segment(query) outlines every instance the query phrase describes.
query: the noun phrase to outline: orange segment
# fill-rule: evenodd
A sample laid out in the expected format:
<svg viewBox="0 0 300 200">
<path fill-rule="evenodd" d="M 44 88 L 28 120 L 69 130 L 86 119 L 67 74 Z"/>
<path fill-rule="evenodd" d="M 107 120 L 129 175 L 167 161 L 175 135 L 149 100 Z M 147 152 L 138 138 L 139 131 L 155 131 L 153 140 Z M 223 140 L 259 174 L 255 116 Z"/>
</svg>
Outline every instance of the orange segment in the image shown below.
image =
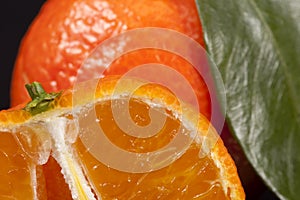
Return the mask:
<svg viewBox="0 0 300 200">
<path fill-rule="evenodd" d="M 219 176 L 219 170 L 211 159 L 207 157 L 203 158 L 199 158 L 198 155 L 200 148 L 195 144 L 179 159 L 171 165 L 161 170 L 149 173 L 145 173 L 139 174 L 122 172 L 108 167 L 100 162 L 91 155 L 79 140 L 76 145 L 81 159 L 95 190 L 101 195 L 103 199 L 140 199 L 144 197 L 151 199 L 207 199 L 207 197 L 211 197 L 211 199 L 230 199 L 229 195 L 225 193 L 220 182 L 218 182 Z"/>
<path fill-rule="evenodd" d="M 202 147 L 200 143 L 201 139 L 195 140 L 183 156 L 169 166 L 149 173 L 129 173 L 114 169 L 100 162 L 94 155 L 90 153 L 90 147 L 86 147 L 79 138 L 75 144 L 74 144 L 89 180 L 91 181 L 94 191 L 104 199 L 139 199 L 146 196 L 147 197 L 157 199 L 163 198 L 174 199 L 189 199 L 193 198 L 200 199 L 244 199 L 244 194 L 243 190 L 240 186 L 240 182 L 236 174 L 236 169 L 233 162 L 217 134 L 212 130 L 208 121 L 201 115 L 198 127 L 194 124 L 193 130 L 198 130 L 199 137 L 203 137 L 207 132 L 208 141 L 205 145 L 212 148 L 210 153 L 203 157 L 199 157 L 199 152 L 203 151 Z M 163 106 L 167 119 L 161 131 L 154 136 L 144 139 L 132 137 L 122 131 L 115 121 L 115 117 L 112 112 L 112 102 L 115 104 L 122 104 L 122 98 L 119 98 L 119 103 L 114 100 L 101 101 L 93 108 L 96 112 L 96 121 L 98 121 L 106 136 L 113 144 L 129 152 L 151 152 L 169 143 L 174 136 L 173 130 L 177 130 L 184 123 L 177 118 L 176 112 L 180 112 L 179 102 L 174 95 L 167 90 L 159 86 L 152 84 L 146 84 L 135 91 L 133 97 L 129 102 L 129 111 L 131 119 L 137 124 L 141 126 L 145 126 L 152 122 L 149 116 L 149 107 L 156 105 Z M 112 78 L 101 80 L 96 91 L 96 97 L 102 99 L 116 98 L 118 94 L 115 89 L 118 79 Z M 134 85 L 130 80 L 122 83 L 120 87 L 123 95 L 129 93 L 130 89 Z M 92 122 L 87 111 L 82 109 L 80 117 L 87 117 Z M 90 146 L 101 146 L 101 141 L 96 141 Z M 195 116 L 192 116 L 190 123 L 194 123 Z M 194 111 L 188 115 L 198 115 Z M 210 142 L 216 142 L 215 146 L 211 146 Z M 150 98 L 155 104 L 148 103 Z M 107 157 L 111 153 L 107 151 Z"/>
<path fill-rule="evenodd" d="M 33 188 L 34 185 L 35 167 L 26 154 L 18 144 L 14 137 L 12 133 L 6 132 L 0 132 L 0 193 L 0 199 L 22 199 L 31 200 L 35 197 L 35 192 Z"/>
<path fill-rule="evenodd" d="M 62 199 L 66 200 L 70 200 L 72 199 L 71 195 L 71 191 L 68 188 L 68 186 L 66 182 L 63 177 L 64 176 L 57 176 L 57 172 L 61 172 L 61 168 L 55 159 L 51 156 L 47 162 L 43 167 L 44 176 L 45 180 L 45 184 L 47 188 L 47 195 L 48 199 L 55 200 L 55 199 L 60 200 Z M 54 191 L 58 190 L 58 188 L 60 188 L 59 193 L 54 193 L 50 191 Z"/>
<path fill-rule="evenodd" d="M 226 194 L 222 187 L 220 172 L 213 160 L 209 157 L 199 158 L 199 153 L 201 150 L 201 145 L 194 142 L 188 150 L 176 161 L 170 165 L 160 170 L 147 173 L 128 173 L 116 170 L 101 163 L 92 155 L 79 139 L 75 145 L 78 150 L 80 158 L 94 187 L 94 189 L 104 199 L 140 199 L 144 197 L 151 199 L 221 199 L 230 199 L 230 193 Z M 111 109 L 111 102 L 105 101 L 100 103 L 95 107 L 99 124 L 103 129 L 109 139 L 115 144 L 117 144 L 127 151 L 141 152 L 137 147 L 141 148 L 143 152 L 149 152 L 159 148 L 169 143 L 172 138 L 171 133 L 176 133 L 181 122 L 173 117 L 169 116 L 161 132 L 156 135 L 156 137 L 152 137 L 145 139 L 129 137 L 117 127 Z M 144 123 L 148 124 L 150 119 L 144 117 L 145 111 L 149 105 L 135 99 L 135 103 L 131 103 L 130 111 L 136 113 L 134 120 L 135 124 Z M 95 142 L 95 145 L 101 145 L 101 141 Z"/>
</svg>

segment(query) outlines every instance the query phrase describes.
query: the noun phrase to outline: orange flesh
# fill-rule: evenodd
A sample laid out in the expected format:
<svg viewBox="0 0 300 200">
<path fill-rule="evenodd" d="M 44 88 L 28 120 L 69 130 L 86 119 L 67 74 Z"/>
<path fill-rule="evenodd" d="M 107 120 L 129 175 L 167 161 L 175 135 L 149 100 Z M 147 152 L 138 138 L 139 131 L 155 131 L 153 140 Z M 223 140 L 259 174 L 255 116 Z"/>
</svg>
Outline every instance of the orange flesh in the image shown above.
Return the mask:
<svg viewBox="0 0 300 200">
<path fill-rule="evenodd" d="M 63 175 L 61 173 L 57 174 L 57 172 L 61 172 L 61 168 L 55 159 L 51 156 L 50 155 L 49 159 L 45 165 L 43 165 L 43 171 L 45 182 L 46 187 L 47 199 L 54 200 L 62 200 L 60 199 L 67 200 L 72 200 L 71 191 L 70 191 L 68 186 L 64 179 Z M 57 190 L 58 187 L 59 189 L 60 193 L 56 193 L 52 192 Z"/>
<path fill-rule="evenodd" d="M 32 200 L 34 197 L 34 193 L 32 188 L 31 175 L 33 168 L 33 164 L 28 157 L 24 152 L 15 139 L 12 133 L 4 132 L 0 132 L 0 200 L 17 199 Z"/>
<path fill-rule="evenodd" d="M 146 197 L 151 199 L 230 199 L 228 194 L 226 195 L 220 182 L 221 179 L 219 170 L 212 159 L 208 156 L 199 159 L 200 145 L 194 142 L 186 152 L 177 160 L 170 165 L 161 169 L 147 173 L 129 173 L 116 170 L 105 165 L 100 162 L 88 151 L 79 138 L 78 138 L 74 145 L 84 169 L 87 177 L 95 193 L 105 199 L 142 199 Z M 17 133 L 0 132 L 0 199 L 33 199 L 34 195 L 32 181 L 35 165 L 38 164 L 35 156 L 41 153 L 37 147 L 40 145 L 38 138 L 34 137 L 37 132 L 29 127 L 24 127 Z M 140 153 L 152 152 L 165 146 L 173 139 L 180 126 L 180 121 L 174 117 L 173 113 L 169 110 L 163 111 L 167 117 L 163 127 L 159 133 L 154 136 L 147 138 L 138 138 L 125 134 L 118 126 L 114 120 L 111 108 L 111 101 L 103 101 L 95 105 L 96 112 L 99 123 L 110 141 L 120 148 L 131 152 Z M 146 126 L 152 122 L 149 113 L 150 106 L 146 103 L 136 99 L 131 99 L 129 105 L 130 111 L 130 115 L 133 121 L 140 126 Z M 44 171 L 45 179 L 43 183 L 37 180 L 42 186 L 38 185 L 37 192 L 40 199 L 71 199 L 70 191 L 68 190 L 62 195 L 53 194 L 46 191 L 43 185 L 52 185 L 49 180 L 51 172 Z M 67 184 L 62 178 L 60 186 Z M 22 138 L 22 131 L 27 137 Z M 122 100 L 118 100 L 116 104 L 120 104 Z M 26 139 L 30 139 L 30 143 L 26 143 Z M 47 162 L 55 161 L 51 158 Z M 82 118 L 85 113 L 81 113 Z"/>
<path fill-rule="evenodd" d="M 86 148 L 79 138 L 74 145 L 78 152 L 78 155 L 93 187 L 95 192 L 104 199 L 142 199 L 146 197 L 150 199 L 230 199 L 224 192 L 220 182 L 219 174 L 219 170 L 211 158 L 207 156 L 203 158 L 199 158 L 200 145 L 194 142 L 186 152 L 177 160 L 170 165 L 161 169 L 147 173 L 131 173 L 119 171 L 109 167 L 98 161 Z M 171 112 L 166 110 L 167 119 L 162 132 L 160 132 L 158 137 L 142 138 L 137 138 L 127 135 L 119 129 L 113 118 L 110 101 L 103 101 L 95 106 L 97 115 L 99 122 L 107 137 L 116 145 L 125 150 L 135 152 L 143 152 L 156 150 L 167 144 L 173 138 L 172 130 L 177 130 L 180 122 L 173 117 Z M 151 122 L 150 118 L 147 114 L 150 106 L 136 99 L 130 101 L 130 114 L 135 123 L 144 126 Z"/>
</svg>

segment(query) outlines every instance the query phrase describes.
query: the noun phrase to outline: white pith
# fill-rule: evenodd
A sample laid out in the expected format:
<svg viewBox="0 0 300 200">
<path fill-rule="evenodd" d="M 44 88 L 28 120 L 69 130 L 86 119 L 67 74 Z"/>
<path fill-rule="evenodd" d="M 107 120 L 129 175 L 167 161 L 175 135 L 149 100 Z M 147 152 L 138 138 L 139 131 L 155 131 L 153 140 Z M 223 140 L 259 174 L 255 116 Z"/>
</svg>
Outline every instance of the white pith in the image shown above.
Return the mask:
<svg viewBox="0 0 300 200">
<path fill-rule="evenodd" d="M 48 121 L 47 120 L 46 125 L 50 134 L 51 134 L 54 141 L 54 146 L 52 155 L 60 165 L 62 169 L 62 173 L 64 177 L 70 188 L 72 194 L 72 198 L 76 200 L 96 200 L 92 191 L 86 179 L 85 178 L 80 166 L 72 151 L 73 151 L 70 145 L 66 144 L 65 137 L 65 132 L 67 124 L 67 119 L 62 117 L 58 117 Z"/>
</svg>

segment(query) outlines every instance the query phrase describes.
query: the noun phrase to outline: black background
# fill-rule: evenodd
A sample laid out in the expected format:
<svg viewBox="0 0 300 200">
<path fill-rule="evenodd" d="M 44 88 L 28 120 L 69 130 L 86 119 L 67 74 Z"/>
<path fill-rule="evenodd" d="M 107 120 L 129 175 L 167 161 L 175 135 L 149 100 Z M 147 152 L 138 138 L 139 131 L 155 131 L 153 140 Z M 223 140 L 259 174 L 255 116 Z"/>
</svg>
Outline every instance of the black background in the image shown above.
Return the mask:
<svg viewBox="0 0 300 200">
<path fill-rule="evenodd" d="M 2 1 L 0 9 L 0 110 L 9 108 L 9 94 L 11 78 L 13 68 L 15 60 L 21 40 L 31 23 L 34 18 L 38 13 L 42 4 L 46 1 L 42 0 L 21 0 L 17 1 Z M 270 191 L 266 191 L 259 199 L 273 200 L 278 199 Z"/>
<path fill-rule="evenodd" d="M 0 110 L 9 108 L 9 94 L 11 78 L 13 68 L 16 55 L 17 55 L 19 44 L 28 27 L 39 10 L 44 1 L 40 0 L 23 0 L 15 1 L 1 1 L 0 6 Z"/>
</svg>

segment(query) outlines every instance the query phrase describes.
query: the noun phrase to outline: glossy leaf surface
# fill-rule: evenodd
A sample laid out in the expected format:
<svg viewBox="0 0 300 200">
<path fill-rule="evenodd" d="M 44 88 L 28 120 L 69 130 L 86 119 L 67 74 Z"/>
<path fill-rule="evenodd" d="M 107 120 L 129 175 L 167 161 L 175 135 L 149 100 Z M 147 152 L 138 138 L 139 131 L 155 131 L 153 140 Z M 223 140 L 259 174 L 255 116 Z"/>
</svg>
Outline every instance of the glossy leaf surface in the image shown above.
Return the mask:
<svg viewBox="0 0 300 200">
<path fill-rule="evenodd" d="M 281 199 L 298 199 L 300 195 L 300 94 L 300 2 L 296 0 L 222 0 L 218 1 L 204 0 L 197 0 L 200 16 L 203 26 L 208 53 L 219 68 L 225 84 L 227 100 L 227 119 L 235 135 L 239 141 L 251 163 L 262 178 Z"/>
</svg>

